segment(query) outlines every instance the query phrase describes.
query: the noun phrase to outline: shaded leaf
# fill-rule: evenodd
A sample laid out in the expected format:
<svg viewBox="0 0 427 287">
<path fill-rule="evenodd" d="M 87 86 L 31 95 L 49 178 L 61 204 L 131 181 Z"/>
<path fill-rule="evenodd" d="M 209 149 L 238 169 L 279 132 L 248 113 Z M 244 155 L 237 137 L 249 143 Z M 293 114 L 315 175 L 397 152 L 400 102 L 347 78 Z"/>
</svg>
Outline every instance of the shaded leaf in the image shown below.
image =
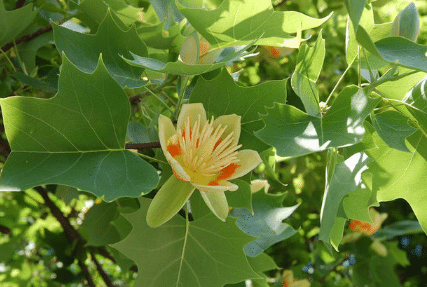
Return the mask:
<svg viewBox="0 0 427 287">
<path fill-rule="evenodd" d="M 282 202 L 286 194 L 268 194 L 262 190 L 252 194 L 253 204 L 252 202 L 253 214 L 246 209 L 233 209 L 230 211 L 230 215 L 237 218 L 236 225 L 249 235 L 254 236 L 259 236 L 260 238 L 247 244 L 244 249 L 246 254 L 251 257 L 255 257 L 262 253 L 266 249 L 272 245 L 288 238 L 296 233 L 294 229 L 286 223 L 282 223 L 283 220 L 289 217 L 298 206 L 298 205 L 290 207 L 283 207 Z"/>
<path fill-rule="evenodd" d="M 2 0 L 0 2 L 0 27 L 3 27 L 0 30 L 0 47 L 10 42 L 20 34 L 33 20 L 37 13 L 37 11 L 33 11 L 33 5 L 31 4 L 25 6 L 15 10 L 11 11 L 6 11 Z"/>
<path fill-rule="evenodd" d="M 93 74 L 86 74 L 78 69 L 64 56 L 62 69 L 60 74 L 58 95 L 50 99 L 43 99 L 23 97 L 12 97 L 0 100 L 6 132 L 12 151 L 5 164 L 0 181 L 0 189 L 5 191 L 25 190 L 43 184 L 62 184 L 88 191 L 99 197 L 105 196 L 105 200 L 110 201 L 122 197 L 137 197 L 157 186 L 158 176 L 154 168 L 131 152 L 124 150 L 126 127 L 130 114 L 130 104 L 123 90 L 110 76 L 101 60 Z"/>
<path fill-rule="evenodd" d="M 409 118 L 396 111 L 387 111 L 376 115 L 372 119 L 375 128 L 379 136 L 391 147 L 402 151 L 409 152 L 409 150 L 406 146 L 405 139 L 416 131 L 417 129 L 409 125 L 408 122 Z"/>
<path fill-rule="evenodd" d="M 52 23 L 54 33 L 55 43 L 58 50 L 65 53 L 71 62 L 81 70 L 87 73 L 92 73 L 97 66 L 98 58 L 101 53 L 106 67 L 115 80 L 123 87 L 133 88 L 144 86 L 147 82 L 139 79 L 144 69 L 128 65 L 121 57 L 122 55 L 129 58 L 131 51 L 140 55 L 147 56 L 147 49 L 145 44 L 138 36 L 134 26 L 125 31 L 120 28 L 114 20 L 109 11 L 100 25 L 96 34 L 93 35 L 81 34 Z"/>
<path fill-rule="evenodd" d="M 236 114 L 241 116 L 241 124 L 242 128 L 239 143 L 243 145 L 241 149 L 252 149 L 261 152 L 269 147 L 252 133 L 262 127 L 262 122 L 258 114 L 264 111 L 264 107 L 271 106 L 276 102 L 281 103 L 286 103 L 286 83 L 287 79 L 279 81 L 271 81 L 252 87 L 239 87 L 225 69 L 217 77 L 209 81 L 200 77 L 190 97 L 190 103 L 201 102 L 206 109 L 208 118 L 212 115 L 216 117 L 226 114 Z"/>
<path fill-rule="evenodd" d="M 154 287 L 175 286 L 220 287 L 227 283 L 236 283 L 251 278 L 258 278 L 257 274 L 251 269 L 243 252 L 243 245 L 254 239 L 239 230 L 235 225 L 235 219 L 228 219 L 224 224 L 213 215 L 209 215 L 187 223 L 182 217 L 176 215 L 160 228 L 150 228 L 146 223 L 145 219 L 150 200 L 146 198 L 140 198 L 141 208 L 135 213 L 123 215 L 134 227 L 128 237 L 112 246 L 137 263 L 139 272 L 135 282 L 135 286 L 150 286 Z"/>
</svg>

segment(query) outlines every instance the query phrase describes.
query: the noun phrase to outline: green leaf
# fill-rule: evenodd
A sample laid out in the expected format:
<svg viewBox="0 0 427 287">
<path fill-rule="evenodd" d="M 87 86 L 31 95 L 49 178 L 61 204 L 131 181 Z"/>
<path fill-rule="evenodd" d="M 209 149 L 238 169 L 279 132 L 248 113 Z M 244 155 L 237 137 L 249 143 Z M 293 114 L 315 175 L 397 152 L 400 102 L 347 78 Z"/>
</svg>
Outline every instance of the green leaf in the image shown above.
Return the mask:
<svg viewBox="0 0 427 287">
<path fill-rule="evenodd" d="M 407 138 L 408 147 L 410 152 L 404 152 L 391 148 L 379 138 L 378 134 L 374 134 L 374 138 L 377 148 L 366 151 L 370 158 L 374 160 L 369 166 L 369 171 L 372 175 L 373 191 L 377 193 L 377 201 L 390 201 L 399 198 L 403 198 L 409 203 L 412 208 L 424 231 L 427 233 L 427 210 L 425 207 L 427 203 L 427 187 L 424 180 L 427 176 L 427 137 L 419 131 L 418 131 Z"/>
<path fill-rule="evenodd" d="M 176 48 L 181 47 L 182 43 L 184 42 L 185 38 L 181 33 L 181 27 L 178 25 L 171 26 L 168 31 L 165 31 L 163 27 L 164 22 L 153 25 L 141 25 L 137 28 L 137 32 L 139 36 L 144 42 L 148 47 L 159 49 L 165 49 Z"/>
<path fill-rule="evenodd" d="M 80 228 L 87 241 L 85 245 L 92 246 L 102 246 L 118 242 L 127 236 L 130 232 L 132 228 L 129 222 L 124 219 L 119 212 L 117 202 L 107 203 L 103 202 L 95 205 L 86 213 L 84 221 Z"/>
<path fill-rule="evenodd" d="M 36 68 L 36 56 L 37 50 L 48 43 L 53 40 L 53 32 L 49 32 L 40 35 L 33 39 L 29 41 L 21 43 L 18 47 L 21 59 L 25 66 L 27 72 L 31 74 Z"/>
<path fill-rule="evenodd" d="M 324 18 L 318 19 L 310 17 L 298 12 L 290 11 L 274 11 L 272 4 L 270 0 L 247 1 L 233 0 L 224 0 L 216 9 L 208 10 L 203 6 L 203 0 L 176 0 L 177 6 L 195 29 L 214 47 L 241 45 L 247 44 L 255 40 L 257 45 L 284 46 L 298 48 L 301 40 L 299 35 L 295 37 L 291 35 L 309 29 L 317 27 L 321 25 L 331 17 L 331 14 Z"/>
<path fill-rule="evenodd" d="M 175 0 L 151 0 L 150 2 L 158 16 L 159 20 L 161 21 L 165 20 L 164 27 L 167 31 L 175 22 L 180 22 L 185 18 L 182 14 L 178 9 L 176 5 Z"/>
<path fill-rule="evenodd" d="M 402 100 L 409 91 L 419 82 L 427 75 L 425 72 L 419 72 L 402 78 L 397 80 L 390 81 L 386 81 L 386 82 L 376 87 L 376 90 L 380 92 L 383 97 L 389 98 L 397 100 Z M 399 70 L 399 74 L 410 71 L 409 69 L 400 67 Z"/>
<path fill-rule="evenodd" d="M 233 209 L 230 211 L 230 215 L 237 218 L 236 225 L 249 235 L 261 237 L 256 240 L 247 244 L 244 249 L 246 254 L 251 257 L 255 257 L 262 253 L 266 249 L 272 245 L 288 238 L 296 233 L 294 229 L 286 223 L 281 223 L 284 219 L 288 218 L 299 205 L 297 205 L 290 207 L 284 207 L 281 205 L 286 194 L 268 194 L 263 190 L 256 192 L 252 195 L 253 203 L 253 214 L 246 209 Z"/>
<path fill-rule="evenodd" d="M 416 131 L 417 129 L 409 125 L 408 122 L 409 118 L 396 111 L 386 111 L 372 117 L 373 124 L 380 137 L 392 148 L 403 151 L 408 152 L 410 151 L 406 146 L 405 139 Z"/>
<path fill-rule="evenodd" d="M 216 117 L 225 114 L 236 114 L 241 116 L 241 124 L 242 128 L 239 143 L 242 144 L 242 149 L 252 149 L 261 152 L 270 147 L 253 135 L 253 131 L 262 128 L 262 122 L 258 114 L 264 112 L 264 108 L 268 106 L 272 106 L 274 102 L 282 103 L 286 103 L 286 83 L 287 79 L 279 81 L 271 81 L 252 87 L 239 87 L 225 69 L 215 78 L 210 81 L 200 77 L 190 97 L 190 103 L 195 103 L 199 102 L 204 104 L 209 119 L 212 115 Z"/>
<path fill-rule="evenodd" d="M 0 26 L 3 29 L 0 29 L 0 47 L 10 42 L 15 38 L 32 22 L 34 18 L 37 14 L 37 11 L 33 11 L 33 5 L 31 4 L 15 10 L 11 11 L 6 11 L 2 0 L 0 0 Z"/>
<path fill-rule="evenodd" d="M 419 29 L 420 23 L 418 10 L 413 2 L 411 2 L 398 14 L 393 22 L 392 35 L 395 36 L 399 36 L 404 37 L 412 41 L 416 41 L 419 33 Z"/>
<path fill-rule="evenodd" d="M 361 19 L 362 15 L 366 2 L 366 0 L 345 0 L 344 2 L 346 6 L 349 15 L 352 23 L 353 23 L 354 29 L 357 30 L 359 23 Z"/>
<path fill-rule="evenodd" d="M 419 126 L 422 130 L 425 136 L 427 133 L 427 96 L 426 92 L 427 84 L 427 77 L 422 80 L 407 93 L 404 98 L 403 101 L 406 105 L 407 110 L 411 113 L 416 120 Z"/>
<path fill-rule="evenodd" d="M 79 4 L 79 7 L 91 17 L 98 24 L 102 22 L 106 15 L 108 10 L 111 9 L 124 25 L 129 26 L 136 22 L 143 22 L 144 18 L 143 8 L 137 8 L 131 5 L 129 5 L 123 0 L 85 0 Z M 121 26 L 122 30 L 125 27 Z"/>
<path fill-rule="evenodd" d="M 43 184 L 63 184 L 85 190 L 99 197 L 104 196 L 107 202 L 122 197 L 136 197 L 151 190 L 157 185 L 158 175 L 154 168 L 131 152 L 124 150 L 126 129 L 130 114 L 130 104 L 123 90 L 110 76 L 101 59 L 93 74 L 87 74 L 79 70 L 64 55 L 62 69 L 60 74 L 58 95 L 50 99 L 43 99 L 24 97 L 12 97 L 0 100 L 6 132 L 12 151 L 5 164 L 0 181 L 0 190 L 13 191 L 24 190 Z"/>
<path fill-rule="evenodd" d="M 57 50 L 65 53 L 72 63 L 76 65 L 81 70 L 87 73 L 91 73 L 95 70 L 99 56 L 101 53 L 107 69 L 114 79 L 123 87 L 133 88 L 143 86 L 148 82 L 139 79 L 144 69 L 139 67 L 134 67 L 125 63 L 121 56 L 129 57 L 132 51 L 140 55 L 147 56 L 147 48 L 143 41 L 138 37 L 135 27 L 133 26 L 126 31 L 122 30 L 113 19 L 111 13 L 108 11 L 96 34 L 92 35 L 88 35 L 72 31 L 52 23 Z"/>
<path fill-rule="evenodd" d="M 363 153 L 357 153 L 346 160 L 342 162 L 334 164 L 328 164 L 328 181 L 326 185 L 321 212 L 321 222 L 319 239 L 325 242 L 328 247 L 332 245 L 338 252 L 338 245 L 342 237 L 342 230 L 337 226 L 333 226 L 339 224 L 336 220 L 340 206 L 342 209 L 342 199 L 351 192 L 362 187 L 362 180 L 361 176 L 362 172 L 368 168 L 367 165 L 371 160 Z M 341 220 L 342 226 L 346 222 Z M 360 212 L 367 212 L 367 208 L 366 210 Z M 341 234 L 338 233 L 339 230 Z"/>
<path fill-rule="evenodd" d="M 303 104 L 307 113 L 312 116 L 319 116 L 320 114 L 318 89 L 315 84 L 320 74 L 325 56 L 325 41 L 322 37 L 322 32 L 320 32 L 317 39 L 315 46 L 311 48 L 306 45 L 301 45 L 298 55 L 296 67 L 291 79 L 291 85 L 296 94 L 299 96 Z"/>
<path fill-rule="evenodd" d="M 397 241 L 389 241 L 391 242 L 387 242 L 387 249 L 397 263 L 402 266 L 410 266 L 410 263 L 407 257 L 407 253 L 403 250 L 401 250 L 398 246 L 399 242 Z"/>
<path fill-rule="evenodd" d="M 389 240 L 394 238 L 398 236 L 402 236 L 404 235 L 422 233 L 423 231 L 419 222 L 414 220 L 415 221 L 406 220 L 408 221 L 399 221 L 383 227 L 375 234 L 373 236 L 378 239 L 384 239 Z"/>
<path fill-rule="evenodd" d="M 132 66 L 145 68 L 153 71 L 160 72 L 168 74 L 177 75 L 197 75 L 207 73 L 214 70 L 218 69 L 224 66 L 231 60 L 242 55 L 249 47 L 249 45 L 245 46 L 241 46 L 237 47 L 231 51 L 229 53 L 212 64 L 187 64 L 183 62 L 179 59 L 175 62 L 168 62 L 166 63 L 159 60 L 153 58 L 143 57 L 139 55 L 135 54 L 131 52 L 130 53 L 133 58 L 133 60 L 128 59 L 128 57 L 123 57 L 124 61 Z"/>
<path fill-rule="evenodd" d="M 135 286 L 150 286 L 154 287 L 175 286 L 220 287 L 228 283 L 237 283 L 250 278 L 258 278 L 257 274 L 251 269 L 243 252 L 243 246 L 254 239 L 239 230 L 235 225 L 235 219 L 228 218 L 225 223 L 220 221 L 212 214 L 187 223 L 182 217 L 177 215 L 159 228 L 150 228 L 144 220 L 151 201 L 146 198 L 140 198 L 141 207 L 136 213 L 123 215 L 133 226 L 131 233 L 122 241 L 112 246 L 137 263 L 139 272 L 135 282 Z"/>
<path fill-rule="evenodd" d="M 265 127 L 254 134 L 268 144 L 276 148 L 278 155 L 284 157 L 296 157 L 302 155 L 320 151 L 334 147 L 340 147 L 352 145 L 360 142 L 363 138 L 365 130 L 363 126 L 363 121 L 378 103 L 381 99 L 372 99 L 365 94 L 364 90 L 354 86 L 350 86 L 342 90 L 327 113 L 321 118 L 311 116 L 303 112 L 292 106 L 281 104 L 277 104 L 272 108 L 267 108 L 268 114 L 260 116 L 265 123 Z"/>
<path fill-rule="evenodd" d="M 252 205 L 252 194 L 250 184 L 242 180 L 238 179 L 237 179 L 232 182 L 236 184 L 240 187 L 235 191 L 229 191 L 225 192 L 229 206 L 235 208 L 244 208 L 251 212 L 252 213 L 253 212 Z"/>
</svg>

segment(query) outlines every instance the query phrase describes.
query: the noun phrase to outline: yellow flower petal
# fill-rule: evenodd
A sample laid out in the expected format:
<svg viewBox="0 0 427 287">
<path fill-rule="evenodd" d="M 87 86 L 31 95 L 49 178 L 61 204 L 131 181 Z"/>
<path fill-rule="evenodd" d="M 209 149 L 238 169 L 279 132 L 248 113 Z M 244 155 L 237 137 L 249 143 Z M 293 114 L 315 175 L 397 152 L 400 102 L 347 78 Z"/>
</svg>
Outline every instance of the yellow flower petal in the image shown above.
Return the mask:
<svg viewBox="0 0 427 287">
<path fill-rule="evenodd" d="M 223 191 L 213 192 L 203 192 L 201 191 L 200 193 L 206 204 L 211 210 L 220 220 L 225 221 L 228 215 L 228 211 L 229 211 L 227 200 L 225 195 Z"/>
<path fill-rule="evenodd" d="M 166 151 L 165 156 L 171 166 L 173 172 L 176 177 L 180 180 L 189 182 L 191 179 L 179 162 L 172 157 L 168 151 L 167 153 Z"/>
<path fill-rule="evenodd" d="M 252 170 L 259 165 L 262 161 L 259 155 L 256 151 L 252 150 L 241 150 L 240 152 L 239 150 L 237 157 L 240 161 L 236 164 L 240 165 L 230 177 L 225 179 L 234 179 L 242 176 L 246 174 Z"/>
<path fill-rule="evenodd" d="M 159 129 L 159 138 L 162 149 L 165 155 L 167 152 L 167 144 L 169 139 L 175 134 L 176 134 L 176 130 L 171 120 L 167 117 L 163 115 L 160 115 L 158 119 Z"/>
<path fill-rule="evenodd" d="M 204 185 L 193 183 L 192 183 L 194 187 L 198 189 L 199 191 L 210 192 L 222 192 L 227 190 L 232 191 L 234 191 L 238 189 L 238 187 L 237 185 L 230 182 L 224 180 L 219 182 L 219 185 L 212 186 L 208 185 Z"/>
<path fill-rule="evenodd" d="M 231 140 L 231 144 L 233 145 L 237 145 L 240 137 L 241 129 L 241 117 L 235 114 L 230 114 L 232 115 L 224 115 L 217 118 L 214 121 L 214 122 L 213 126 L 215 130 L 220 124 L 223 128 L 225 126 L 227 127 L 224 132 L 222 138 L 223 141 L 232 131 L 233 133 Z"/>
<path fill-rule="evenodd" d="M 251 183 L 251 192 L 254 193 L 260 191 L 263 187 L 264 189 L 264 191 L 267 192 L 270 186 L 267 180 L 264 180 L 258 179 L 256 180 L 252 180 Z"/>
<path fill-rule="evenodd" d="M 190 119 L 190 128 L 193 128 L 194 124 L 200 116 L 200 124 L 199 128 L 205 126 L 203 125 L 207 122 L 206 113 L 202 103 L 194 103 L 192 104 L 187 104 L 183 105 L 180 114 L 178 118 L 177 126 L 177 130 L 185 131 L 185 125 L 188 120 L 189 117 Z"/>
<path fill-rule="evenodd" d="M 195 38 L 194 35 L 189 35 L 184 41 L 181 47 L 179 54 L 180 60 L 185 63 L 189 65 L 195 65 L 197 62 L 197 43 Z"/>
</svg>

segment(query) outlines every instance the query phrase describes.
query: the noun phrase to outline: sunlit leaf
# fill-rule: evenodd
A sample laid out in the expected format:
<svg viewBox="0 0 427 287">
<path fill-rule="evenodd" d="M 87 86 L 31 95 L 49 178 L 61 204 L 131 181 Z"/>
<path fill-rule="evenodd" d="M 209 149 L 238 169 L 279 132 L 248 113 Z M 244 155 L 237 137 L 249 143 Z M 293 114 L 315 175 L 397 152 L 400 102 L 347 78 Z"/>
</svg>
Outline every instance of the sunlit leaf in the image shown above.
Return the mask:
<svg viewBox="0 0 427 287">
<path fill-rule="evenodd" d="M 153 167 L 131 152 L 124 149 L 127 123 L 130 115 L 130 104 L 123 90 L 110 76 L 101 60 L 93 74 L 87 74 L 80 71 L 64 56 L 59 82 L 59 90 L 57 95 L 50 99 L 42 99 L 26 97 L 12 97 L 0 100 L 6 132 L 12 151 L 4 167 L 0 181 L 0 189 L 4 191 L 24 190 L 43 184 L 62 184 L 88 191 L 99 197 L 105 196 L 105 200 L 110 201 L 122 197 L 136 197 L 151 190 L 157 185 L 158 175 Z"/>
</svg>

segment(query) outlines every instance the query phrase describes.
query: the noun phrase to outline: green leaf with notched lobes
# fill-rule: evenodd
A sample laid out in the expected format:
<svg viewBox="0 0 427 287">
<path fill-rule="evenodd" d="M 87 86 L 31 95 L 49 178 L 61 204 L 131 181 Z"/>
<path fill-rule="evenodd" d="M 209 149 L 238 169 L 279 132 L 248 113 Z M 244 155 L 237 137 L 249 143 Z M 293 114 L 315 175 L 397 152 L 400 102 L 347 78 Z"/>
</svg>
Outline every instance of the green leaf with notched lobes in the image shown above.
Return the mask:
<svg viewBox="0 0 427 287">
<path fill-rule="evenodd" d="M 272 4 L 270 0 L 245 1 L 237 0 L 225 0 L 213 10 L 207 10 L 204 1 L 184 0 L 176 0 L 178 8 L 191 24 L 212 46 L 217 47 L 241 45 L 247 44 L 255 40 L 257 45 L 284 46 L 298 48 L 301 41 L 300 35 L 294 36 L 293 34 L 309 29 L 317 27 L 321 25 L 330 18 L 331 14 L 321 19 L 312 18 L 301 13 L 292 11 L 274 11 Z"/>
<path fill-rule="evenodd" d="M 236 114 L 241 116 L 241 133 L 239 143 L 243 145 L 241 149 L 253 149 L 259 152 L 266 150 L 269 146 L 254 136 L 254 131 L 259 130 L 263 125 L 258 113 L 264 113 L 266 107 L 272 106 L 275 102 L 280 103 L 286 103 L 286 83 L 287 79 L 279 81 L 271 81 L 252 87 L 239 87 L 225 69 L 213 80 L 207 80 L 201 77 L 198 81 L 190 96 L 190 103 L 203 103 L 208 115 L 208 118 L 212 116 L 216 117 L 226 114 Z"/>
<path fill-rule="evenodd" d="M 390 147 L 403 151 L 409 152 L 409 150 L 406 146 L 405 139 L 416 131 L 417 129 L 409 125 L 408 122 L 409 118 L 396 111 L 387 111 L 372 117 L 373 124 L 378 134 Z"/>
<path fill-rule="evenodd" d="M 334 147 L 340 147 L 352 145 L 360 142 L 363 138 L 365 130 L 363 124 L 364 120 L 375 107 L 379 103 L 380 99 L 372 99 L 365 94 L 364 90 L 353 86 L 348 86 L 340 93 L 327 113 L 321 118 L 311 116 L 292 106 L 281 104 L 277 104 L 272 108 L 267 108 L 268 114 L 260 116 L 265 123 L 265 127 L 254 133 L 258 138 L 276 148 L 277 154 L 284 157 L 294 157 L 320 151 Z"/>
<path fill-rule="evenodd" d="M 122 30 L 114 20 L 109 10 L 104 19 L 100 25 L 96 34 L 92 35 L 82 34 L 52 23 L 54 33 L 55 43 L 58 51 L 64 52 L 71 62 L 81 70 L 88 73 L 92 73 L 97 66 L 99 55 L 102 54 L 103 60 L 106 68 L 113 78 L 123 87 L 134 88 L 143 86 L 148 82 L 141 80 L 141 75 L 145 68 L 130 66 L 120 56 L 130 57 L 130 51 L 142 56 L 148 56 L 147 48 L 143 41 L 139 38 L 134 25 L 126 31 Z"/>
<path fill-rule="evenodd" d="M 152 228 L 148 226 L 145 219 L 151 200 L 146 198 L 140 198 L 141 207 L 136 213 L 122 215 L 134 226 L 131 232 L 124 240 L 110 246 L 117 249 L 136 263 L 139 271 L 136 279 L 135 286 L 149 286 L 153 287 L 176 286 L 207 287 L 221 287 L 228 283 L 237 283 L 247 279 L 259 277 L 251 268 L 243 251 L 243 246 L 255 238 L 245 234 L 235 226 L 235 219 L 228 218 L 226 222 L 219 221 L 212 213 L 192 221 L 187 221 L 177 214 L 169 221 L 157 228 Z"/>
<path fill-rule="evenodd" d="M 4 0 L 0 0 L 0 47 L 10 42 L 15 38 L 32 22 L 34 18 L 37 14 L 37 11 L 33 11 L 33 5 L 31 4 L 25 6 L 15 10 L 11 11 L 7 11 L 4 6 L 3 1 Z"/>
<path fill-rule="evenodd" d="M 50 99 L 43 99 L 23 97 L 11 97 L 0 101 L 7 138 L 10 144 L 12 151 L 5 164 L 0 181 L 0 190 L 7 191 L 25 190 L 42 184 L 63 184 L 87 191 L 99 197 L 105 196 L 105 200 L 111 201 L 121 197 L 136 197 L 151 190 L 157 185 L 158 175 L 153 167 L 131 152 L 124 149 L 127 125 L 130 114 L 130 104 L 122 88 L 111 78 L 101 59 L 95 71 L 91 75 L 78 70 L 64 55 L 62 68 L 59 78 L 59 89 L 57 95 Z"/>
<path fill-rule="evenodd" d="M 282 223 L 283 220 L 289 217 L 298 206 L 284 207 L 281 205 L 286 194 L 267 194 L 263 189 L 252 194 L 253 204 L 253 213 L 246 209 L 240 208 L 235 208 L 230 211 L 230 215 L 237 218 L 236 225 L 249 235 L 259 237 L 258 239 L 247 244 L 244 249 L 246 254 L 251 257 L 255 257 L 263 253 L 265 249 L 276 243 L 286 239 L 295 234 L 296 232 L 291 226 L 285 223 Z"/>
<path fill-rule="evenodd" d="M 425 208 L 427 204 L 427 186 L 425 183 L 427 176 L 427 138 L 421 131 L 417 131 L 406 139 L 406 144 L 410 152 L 405 152 L 389 147 L 385 142 L 381 140 L 378 134 L 374 134 L 374 138 L 377 148 L 370 149 L 365 152 L 374 160 L 369 165 L 368 173 L 372 174 L 373 192 L 377 192 L 377 201 L 390 201 L 399 198 L 405 199 L 411 206 L 423 230 L 427 233 L 427 209 Z"/>
</svg>

